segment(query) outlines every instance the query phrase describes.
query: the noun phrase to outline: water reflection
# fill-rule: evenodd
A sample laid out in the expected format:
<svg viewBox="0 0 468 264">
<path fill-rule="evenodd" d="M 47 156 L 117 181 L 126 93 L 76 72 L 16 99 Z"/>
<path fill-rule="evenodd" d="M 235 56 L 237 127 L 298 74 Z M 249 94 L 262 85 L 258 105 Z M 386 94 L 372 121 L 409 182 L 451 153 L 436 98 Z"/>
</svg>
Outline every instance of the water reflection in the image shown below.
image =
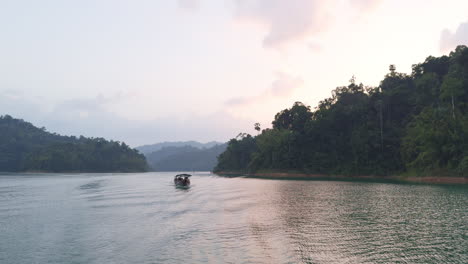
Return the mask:
<svg viewBox="0 0 468 264">
<path fill-rule="evenodd" d="M 454 211 L 448 208 L 460 208 L 461 204 L 447 200 L 447 196 L 434 197 L 434 187 L 388 184 L 338 182 L 299 182 L 289 181 L 281 184 L 278 191 L 279 199 L 275 204 L 282 221 L 282 229 L 286 230 L 287 236 L 293 250 L 298 257 L 297 261 L 305 263 L 393 263 L 408 260 L 413 263 L 441 263 L 454 254 L 460 259 L 467 259 L 467 247 L 460 245 L 451 245 L 451 253 L 448 252 L 442 241 L 449 242 L 448 236 L 458 236 L 461 240 L 461 234 L 466 232 L 467 209 Z M 445 206 L 433 206 L 436 204 L 445 204 Z"/>
<path fill-rule="evenodd" d="M 184 192 L 188 192 L 190 190 L 191 186 L 182 186 L 174 184 L 173 184 L 176 190 L 179 191 Z"/>
<path fill-rule="evenodd" d="M 89 182 L 80 186 L 79 185 L 79 189 L 89 191 L 95 191 L 102 187 L 102 184 L 103 180 L 94 180 L 96 181 Z"/>
<path fill-rule="evenodd" d="M 194 185 L 187 189 L 176 188 L 173 183 L 173 173 L 113 175 L 89 175 L 33 177 L 4 177 L 0 183 L 0 263 L 248 263 L 468 263 L 466 236 L 468 232 L 468 189 L 442 186 L 354 182 L 298 181 L 285 181 L 238 178 L 222 178 L 205 175 L 194 175 Z"/>
</svg>

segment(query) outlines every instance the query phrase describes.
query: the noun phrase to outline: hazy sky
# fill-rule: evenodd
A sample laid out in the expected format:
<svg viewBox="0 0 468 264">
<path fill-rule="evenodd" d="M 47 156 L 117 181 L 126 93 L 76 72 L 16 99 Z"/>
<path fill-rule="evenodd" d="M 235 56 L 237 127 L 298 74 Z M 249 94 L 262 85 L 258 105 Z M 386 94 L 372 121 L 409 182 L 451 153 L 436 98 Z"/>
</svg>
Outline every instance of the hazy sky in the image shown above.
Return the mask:
<svg viewBox="0 0 468 264">
<path fill-rule="evenodd" d="M 389 64 L 396 64 L 397 71 L 410 73 L 412 64 L 422 62 L 429 55 L 438 56 L 449 53 L 458 44 L 468 44 L 468 1 L 464 0 L 228 0 L 76 0 L 0 0 L 0 115 L 7 114 L 27 120 L 38 126 L 44 126 L 50 131 L 68 135 L 100 136 L 126 142 L 133 146 L 142 144 L 176 140 L 225 141 L 241 132 L 254 133 L 253 123 L 258 122 L 267 128 L 277 112 L 299 100 L 315 108 L 318 101 L 330 96 L 331 89 L 346 84 L 353 75 L 365 85 L 376 86 L 387 72 Z"/>
</svg>

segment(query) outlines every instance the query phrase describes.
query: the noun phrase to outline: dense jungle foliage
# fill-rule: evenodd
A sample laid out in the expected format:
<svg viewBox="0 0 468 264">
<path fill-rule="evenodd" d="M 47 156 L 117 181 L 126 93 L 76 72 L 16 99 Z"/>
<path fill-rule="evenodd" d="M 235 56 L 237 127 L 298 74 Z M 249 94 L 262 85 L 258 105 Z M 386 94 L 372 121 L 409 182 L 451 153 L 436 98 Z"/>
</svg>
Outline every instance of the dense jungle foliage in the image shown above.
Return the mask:
<svg viewBox="0 0 468 264">
<path fill-rule="evenodd" d="M 398 73 L 394 65 L 390 65 L 390 71 L 383 79 L 378 87 L 367 87 L 362 84 L 356 84 L 354 76 L 348 86 L 338 87 L 332 93 L 332 97 L 321 101 L 313 111 L 309 107 L 297 101 L 292 107 L 276 114 L 271 129 L 265 129 L 255 137 L 242 133 L 237 137 L 230 140 L 227 150 L 219 156 L 216 171 L 237 171 L 241 172 L 280 171 L 349 175 L 433 175 L 442 176 L 449 175 L 468 176 L 468 47 L 459 45 L 449 56 L 435 57 L 430 56 L 422 63 L 413 65 L 411 74 Z"/>
<path fill-rule="evenodd" d="M 67 172 L 128 172 L 147 171 L 147 166 L 146 161 L 144 156 L 128 146 L 124 143 L 112 141 L 108 141 L 102 138 L 70 137 L 48 132 L 43 128 L 38 128 L 29 123 L 22 120 L 13 118 L 10 115 L 0 116 L 0 171 L 7 171 L 11 172 L 24 171 Z"/>
</svg>

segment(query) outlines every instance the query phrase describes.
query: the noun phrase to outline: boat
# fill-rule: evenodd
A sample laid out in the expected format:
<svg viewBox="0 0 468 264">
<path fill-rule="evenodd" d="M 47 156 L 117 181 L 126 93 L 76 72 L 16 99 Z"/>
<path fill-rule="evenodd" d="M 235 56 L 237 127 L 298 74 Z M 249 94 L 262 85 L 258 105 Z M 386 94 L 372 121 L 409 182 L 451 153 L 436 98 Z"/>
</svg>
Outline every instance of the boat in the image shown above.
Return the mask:
<svg viewBox="0 0 468 264">
<path fill-rule="evenodd" d="M 187 187 L 190 185 L 190 181 L 189 177 L 193 176 L 189 174 L 177 174 L 174 178 L 174 183 L 176 186 Z"/>
</svg>

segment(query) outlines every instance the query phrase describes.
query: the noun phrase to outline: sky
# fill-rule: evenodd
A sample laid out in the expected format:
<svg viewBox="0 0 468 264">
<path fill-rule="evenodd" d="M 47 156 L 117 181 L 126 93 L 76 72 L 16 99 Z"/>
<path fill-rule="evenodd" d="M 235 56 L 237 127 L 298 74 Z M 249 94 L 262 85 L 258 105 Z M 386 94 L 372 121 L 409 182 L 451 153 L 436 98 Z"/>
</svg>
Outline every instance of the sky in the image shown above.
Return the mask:
<svg viewBox="0 0 468 264">
<path fill-rule="evenodd" d="M 299 101 L 314 108 L 318 102 L 330 96 L 333 89 L 348 84 L 352 76 L 365 85 L 377 87 L 391 64 L 395 64 L 398 72 L 410 73 L 412 64 L 423 62 L 426 57 L 446 55 L 458 45 L 468 45 L 468 1 L 464 0 L 236 0 L 41 0 L 0 0 L 0 115 L 8 114 L 60 134 L 99 137 L 126 142 L 132 146 L 168 141 L 226 141 L 242 132 L 255 134 L 253 123 L 259 122 L 263 128 L 270 127 L 275 114 Z"/>
</svg>

